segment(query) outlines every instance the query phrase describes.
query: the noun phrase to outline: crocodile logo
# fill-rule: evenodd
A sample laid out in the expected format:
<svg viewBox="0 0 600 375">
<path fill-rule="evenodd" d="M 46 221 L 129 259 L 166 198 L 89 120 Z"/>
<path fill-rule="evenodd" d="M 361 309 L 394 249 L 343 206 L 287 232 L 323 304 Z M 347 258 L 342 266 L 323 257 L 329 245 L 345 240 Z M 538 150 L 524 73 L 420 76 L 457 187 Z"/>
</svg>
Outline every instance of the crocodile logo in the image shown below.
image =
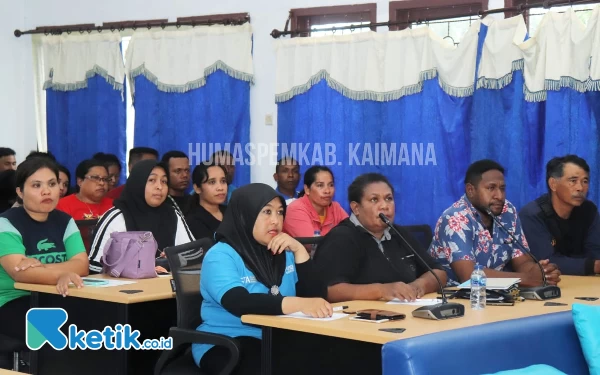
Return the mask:
<svg viewBox="0 0 600 375">
<path fill-rule="evenodd" d="M 49 239 L 46 239 L 42 240 L 37 243 L 37 247 L 39 251 L 46 251 L 53 248 L 56 248 L 55 244 L 47 242 L 48 240 Z"/>
</svg>

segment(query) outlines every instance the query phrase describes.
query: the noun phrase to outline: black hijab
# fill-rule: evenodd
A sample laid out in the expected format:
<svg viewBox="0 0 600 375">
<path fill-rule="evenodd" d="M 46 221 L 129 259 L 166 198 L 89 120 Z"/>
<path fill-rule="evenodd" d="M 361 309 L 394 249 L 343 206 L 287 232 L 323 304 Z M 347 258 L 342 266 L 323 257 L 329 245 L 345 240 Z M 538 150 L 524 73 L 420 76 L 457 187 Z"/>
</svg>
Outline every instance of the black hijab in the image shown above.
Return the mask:
<svg viewBox="0 0 600 375">
<path fill-rule="evenodd" d="M 151 231 L 157 242 L 159 251 L 161 251 L 170 246 L 174 246 L 177 227 L 177 217 L 173 206 L 167 201 L 168 197 L 159 207 L 152 207 L 147 204 L 145 197 L 145 191 L 148 178 L 154 168 L 159 167 L 167 171 L 165 166 L 155 160 L 144 160 L 135 164 L 126 182 L 125 187 L 119 199 L 115 200 L 114 205 L 123 213 L 127 231 Z"/>
<path fill-rule="evenodd" d="M 260 183 L 254 183 L 238 188 L 233 192 L 223 219 L 216 233 L 216 239 L 224 241 L 234 248 L 237 253 L 241 256 L 246 266 L 255 276 L 257 280 L 268 288 L 272 294 L 277 295 L 283 278 L 286 262 L 285 252 L 274 256 L 267 248 L 256 241 L 253 235 L 253 230 L 257 217 L 265 205 L 275 198 L 279 197 L 285 210 L 285 202 L 275 190 L 268 185 Z"/>
</svg>

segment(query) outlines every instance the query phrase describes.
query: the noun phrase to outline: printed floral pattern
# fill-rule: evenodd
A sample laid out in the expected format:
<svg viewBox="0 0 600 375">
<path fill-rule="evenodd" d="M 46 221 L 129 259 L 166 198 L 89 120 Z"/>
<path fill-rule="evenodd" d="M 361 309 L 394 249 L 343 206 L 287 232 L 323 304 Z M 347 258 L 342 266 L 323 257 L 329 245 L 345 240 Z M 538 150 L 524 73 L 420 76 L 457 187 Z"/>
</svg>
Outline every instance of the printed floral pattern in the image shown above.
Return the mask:
<svg viewBox="0 0 600 375">
<path fill-rule="evenodd" d="M 438 260 L 444 267 L 448 275 L 448 285 L 459 285 L 458 279 L 449 265 L 453 262 L 459 260 L 469 260 L 489 268 L 501 271 L 511 259 L 524 255 L 507 232 L 494 222 L 492 235 L 485 226 L 479 214 L 467 198 L 463 196 L 442 214 L 435 227 L 434 237 L 429 249 L 430 255 Z M 498 218 L 503 225 L 507 229 L 528 249 L 528 244 L 526 240 L 515 208 L 509 201 L 505 201 L 504 208 Z"/>
</svg>

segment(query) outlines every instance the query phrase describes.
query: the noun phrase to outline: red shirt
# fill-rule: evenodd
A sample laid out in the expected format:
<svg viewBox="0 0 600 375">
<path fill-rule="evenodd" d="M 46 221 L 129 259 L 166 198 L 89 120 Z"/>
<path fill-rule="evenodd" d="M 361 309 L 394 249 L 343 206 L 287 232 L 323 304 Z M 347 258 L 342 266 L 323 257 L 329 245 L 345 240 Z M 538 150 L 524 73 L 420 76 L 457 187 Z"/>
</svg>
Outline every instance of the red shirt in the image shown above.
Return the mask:
<svg viewBox="0 0 600 375">
<path fill-rule="evenodd" d="M 115 188 L 114 188 L 107 193 L 106 197 L 109 198 L 114 199 L 118 199 L 124 189 L 125 185 L 124 184 Z"/>
<path fill-rule="evenodd" d="M 113 207 L 113 199 L 104 197 L 101 202 L 96 204 L 83 202 L 77 198 L 76 194 L 72 194 L 59 200 L 59 202 L 56 208 L 70 215 L 75 220 L 83 220 L 98 219 L 108 210 Z"/>
</svg>

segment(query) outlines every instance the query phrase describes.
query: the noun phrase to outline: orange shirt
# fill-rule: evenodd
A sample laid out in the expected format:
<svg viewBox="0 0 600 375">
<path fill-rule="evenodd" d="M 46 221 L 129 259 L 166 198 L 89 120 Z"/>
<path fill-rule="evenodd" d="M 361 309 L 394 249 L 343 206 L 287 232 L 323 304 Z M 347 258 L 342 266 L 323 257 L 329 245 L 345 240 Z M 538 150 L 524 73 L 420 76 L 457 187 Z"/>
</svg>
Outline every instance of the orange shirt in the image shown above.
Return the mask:
<svg viewBox="0 0 600 375">
<path fill-rule="evenodd" d="M 319 230 L 321 236 L 325 236 L 328 232 L 340 222 L 349 216 L 340 205 L 335 201 L 327 208 L 322 222 L 318 214 L 310 202 L 308 196 L 304 196 L 292 202 L 287 208 L 283 227 L 283 231 L 293 237 L 314 237 L 314 231 Z"/>
<path fill-rule="evenodd" d="M 75 220 L 83 220 L 98 219 L 113 206 L 113 200 L 109 198 L 103 198 L 101 202 L 96 204 L 83 202 L 77 198 L 77 194 L 71 194 L 59 200 L 59 202 L 56 208 L 70 215 Z"/>
</svg>

